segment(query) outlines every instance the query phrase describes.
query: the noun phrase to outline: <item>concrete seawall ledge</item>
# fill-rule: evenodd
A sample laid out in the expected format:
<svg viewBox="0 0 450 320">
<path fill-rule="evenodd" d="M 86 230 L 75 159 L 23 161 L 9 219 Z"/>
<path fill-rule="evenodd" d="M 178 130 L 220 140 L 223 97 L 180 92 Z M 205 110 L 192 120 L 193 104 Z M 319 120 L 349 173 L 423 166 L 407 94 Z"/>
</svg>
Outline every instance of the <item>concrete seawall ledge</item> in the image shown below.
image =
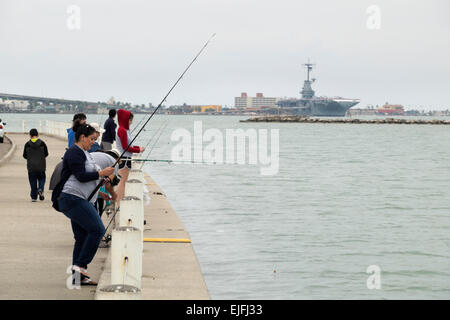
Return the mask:
<svg viewBox="0 0 450 320">
<path fill-rule="evenodd" d="M 5 164 L 10 160 L 14 153 L 16 149 L 16 145 L 14 141 L 15 140 L 13 140 L 5 134 L 4 139 L 4 140 L 8 140 L 11 145 L 10 149 L 8 150 L 4 156 L 0 158 L 0 166 L 1 166 Z"/>
</svg>

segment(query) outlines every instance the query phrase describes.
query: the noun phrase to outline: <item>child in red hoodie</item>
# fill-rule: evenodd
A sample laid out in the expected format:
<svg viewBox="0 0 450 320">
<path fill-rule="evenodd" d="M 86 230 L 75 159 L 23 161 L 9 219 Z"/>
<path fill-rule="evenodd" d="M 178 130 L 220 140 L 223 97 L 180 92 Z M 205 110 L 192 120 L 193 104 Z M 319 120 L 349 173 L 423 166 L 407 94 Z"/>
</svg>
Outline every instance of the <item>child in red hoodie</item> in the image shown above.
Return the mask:
<svg viewBox="0 0 450 320">
<path fill-rule="evenodd" d="M 116 140 L 116 145 L 121 155 L 130 143 L 132 139 L 129 130 L 131 124 L 133 120 L 133 115 L 130 111 L 119 109 L 117 113 L 119 126 L 117 133 L 118 138 L 120 138 Z M 131 158 L 133 153 L 139 153 L 144 152 L 145 148 L 137 146 L 132 146 L 130 145 L 128 149 L 124 154 L 122 158 L 122 161 L 119 165 L 119 169 L 118 173 L 120 174 L 122 178 L 117 188 L 117 207 L 120 203 L 120 199 L 124 196 L 125 192 L 125 184 L 128 178 L 129 172 L 131 168 Z"/>
</svg>

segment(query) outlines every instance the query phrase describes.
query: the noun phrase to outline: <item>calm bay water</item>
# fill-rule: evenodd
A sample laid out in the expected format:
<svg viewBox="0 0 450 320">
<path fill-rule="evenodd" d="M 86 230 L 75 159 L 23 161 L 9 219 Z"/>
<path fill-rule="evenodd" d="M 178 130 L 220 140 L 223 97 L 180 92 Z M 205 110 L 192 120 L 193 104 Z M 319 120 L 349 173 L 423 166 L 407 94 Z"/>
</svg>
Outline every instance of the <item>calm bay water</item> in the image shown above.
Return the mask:
<svg viewBox="0 0 450 320">
<path fill-rule="evenodd" d="M 212 299 L 450 299 L 450 126 L 419 125 L 378 125 L 239 123 L 240 117 L 180 116 L 157 116 L 151 120 L 151 125 L 138 141 L 142 146 L 167 119 L 169 124 L 151 154 L 150 159 L 170 159 L 172 147 L 177 144 L 169 139 L 176 128 L 184 128 L 193 133 L 194 121 L 202 121 L 203 129 L 217 128 L 225 135 L 225 129 L 280 129 L 280 153 L 279 174 L 263 177 L 256 165 L 223 165 L 151 163 L 144 167 L 161 187 L 189 232 Z M 20 130 L 22 118 L 28 121 L 27 127 L 38 126 L 40 115 L 1 114 L 11 132 Z M 372 264 L 380 268 L 381 289 L 368 289 L 366 282 L 370 275 L 366 271 Z M 71 121 L 71 115 L 44 115 L 48 120 Z M 104 122 L 105 117 L 88 114 L 88 121 Z M 138 114 L 135 124 L 143 117 Z"/>
</svg>

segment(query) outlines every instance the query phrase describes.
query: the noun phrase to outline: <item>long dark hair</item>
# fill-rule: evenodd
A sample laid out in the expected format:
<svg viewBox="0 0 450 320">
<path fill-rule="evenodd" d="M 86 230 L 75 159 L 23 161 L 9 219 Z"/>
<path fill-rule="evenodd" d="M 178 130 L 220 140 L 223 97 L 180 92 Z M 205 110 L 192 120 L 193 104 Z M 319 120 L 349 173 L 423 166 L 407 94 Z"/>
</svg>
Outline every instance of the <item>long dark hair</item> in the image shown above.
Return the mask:
<svg viewBox="0 0 450 320">
<path fill-rule="evenodd" d="M 82 124 L 78 121 L 75 121 L 73 128 L 72 128 L 75 133 L 75 141 L 78 142 L 81 136 L 82 135 L 84 135 L 86 138 L 96 132 L 95 128 L 87 124 Z"/>
</svg>

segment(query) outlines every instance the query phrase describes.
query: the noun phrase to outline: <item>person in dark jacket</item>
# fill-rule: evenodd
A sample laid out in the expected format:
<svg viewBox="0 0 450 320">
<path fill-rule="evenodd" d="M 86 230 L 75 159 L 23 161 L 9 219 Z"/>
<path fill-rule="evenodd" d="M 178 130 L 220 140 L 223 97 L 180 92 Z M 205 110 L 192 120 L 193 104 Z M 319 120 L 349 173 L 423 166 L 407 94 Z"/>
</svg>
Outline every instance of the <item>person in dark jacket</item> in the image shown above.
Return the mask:
<svg viewBox="0 0 450 320">
<path fill-rule="evenodd" d="M 39 135 L 37 129 L 34 128 L 29 131 L 30 139 L 24 146 L 23 156 L 27 161 L 27 166 L 29 181 L 31 189 L 30 195 L 33 202 L 36 202 L 39 194 L 40 201 L 44 200 L 44 188 L 46 177 L 45 173 L 46 169 L 46 158 L 48 155 L 48 150 L 45 142 L 39 139 Z"/>
<path fill-rule="evenodd" d="M 101 143 L 101 149 L 104 151 L 108 151 L 112 149 L 112 145 L 116 139 L 116 129 L 117 125 L 114 121 L 114 119 L 116 115 L 116 111 L 115 109 L 111 109 L 110 111 L 109 109 L 109 118 L 105 121 L 104 126 L 105 131 L 102 136 Z"/>
</svg>

